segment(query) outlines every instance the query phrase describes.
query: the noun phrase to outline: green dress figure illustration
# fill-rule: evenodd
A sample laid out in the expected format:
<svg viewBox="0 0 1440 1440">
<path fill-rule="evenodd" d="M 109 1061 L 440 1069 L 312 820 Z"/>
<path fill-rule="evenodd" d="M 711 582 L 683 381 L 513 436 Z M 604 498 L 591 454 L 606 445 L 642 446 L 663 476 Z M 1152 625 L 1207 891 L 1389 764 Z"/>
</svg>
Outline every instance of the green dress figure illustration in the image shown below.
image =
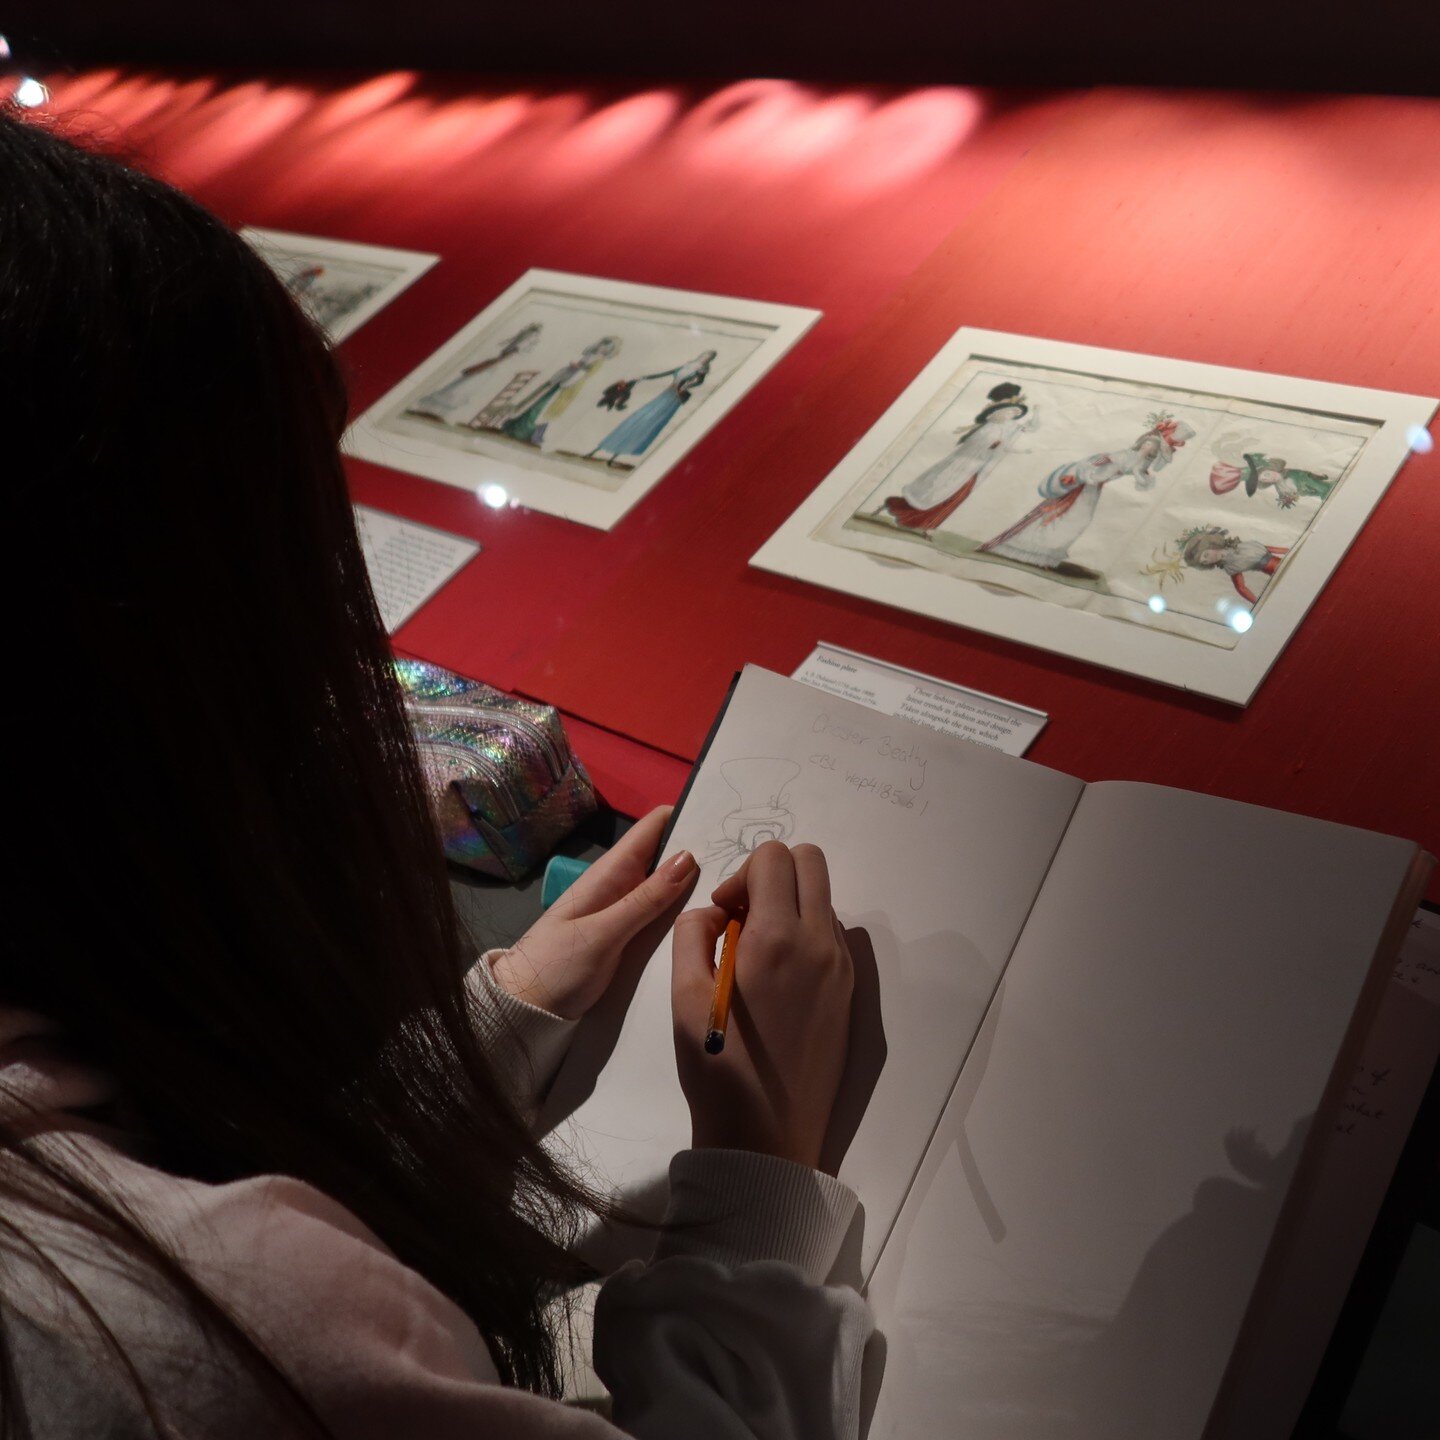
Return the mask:
<svg viewBox="0 0 1440 1440">
<path fill-rule="evenodd" d="M 605 337 L 583 350 L 579 357 L 551 375 L 540 387 L 518 403 L 517 412 L 498 427 L 505 435 L 538 448 L 542 444 L 547 427 L 567 408 L 594 371 L 606 360 L 619 353 L 620 343 L 618 337 Z"/>
<path fill-rule="evenodd" d="M 1217 462 L 1211 469 L 1210 488 L 1214 494 L 1227 494 L 1243 483 L 1247 495 L 1255 496 L 1261 488 L 1273 488 L 1277 505 L 1284 510 L 1293 507 L 1301 496 L 1311 496 L 1324 501 L 1337 483 L 1324 474 L 1287 467 L 1285 460 L 1256 453 L 1244 453 L 1242 467 L 1226 461 Z"/>
</svg>

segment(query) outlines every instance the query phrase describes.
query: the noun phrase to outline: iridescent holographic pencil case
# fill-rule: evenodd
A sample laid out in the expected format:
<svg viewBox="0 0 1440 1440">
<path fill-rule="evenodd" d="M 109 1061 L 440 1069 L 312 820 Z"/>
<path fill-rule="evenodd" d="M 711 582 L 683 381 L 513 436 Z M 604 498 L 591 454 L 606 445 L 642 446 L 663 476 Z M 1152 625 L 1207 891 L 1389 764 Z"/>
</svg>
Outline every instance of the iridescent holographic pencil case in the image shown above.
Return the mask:
<svg viewBox="0 0 1440 1440">
<path fill-rule="evenodd" d="M 515 697 L 430 663 L 397 658 L 394 665 L 403 692 L 431 803 L 449 860 L 483 873 L 513 881 L 522 878 L 544 860 L 598 806 L 592 782 L 571 749 L 556 709 Z"/>
</svg>

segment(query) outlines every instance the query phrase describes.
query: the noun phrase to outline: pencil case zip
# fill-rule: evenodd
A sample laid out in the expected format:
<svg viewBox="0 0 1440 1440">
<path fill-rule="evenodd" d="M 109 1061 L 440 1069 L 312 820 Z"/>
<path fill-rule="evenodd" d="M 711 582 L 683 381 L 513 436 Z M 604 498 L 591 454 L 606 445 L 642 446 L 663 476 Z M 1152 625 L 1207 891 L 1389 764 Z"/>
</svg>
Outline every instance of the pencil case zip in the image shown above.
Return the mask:
<svg viewBox="0 0 1440 1440">
<path fill-rule="evenodd" d="M 548 759 L 553 779 L 558 782 L 563 775 L 569 758 L 542 728 L 517 713 L 480 706 L 466 706 L 465 713 L 478 719 L 494 720 L 499 725 L 513 727 L 533 739 L 540 752 Z M 444 719 L 455 716 L 456 707 L 422 702 L 406 702 L 411 715 L 432 717 Z"/>
</svg>

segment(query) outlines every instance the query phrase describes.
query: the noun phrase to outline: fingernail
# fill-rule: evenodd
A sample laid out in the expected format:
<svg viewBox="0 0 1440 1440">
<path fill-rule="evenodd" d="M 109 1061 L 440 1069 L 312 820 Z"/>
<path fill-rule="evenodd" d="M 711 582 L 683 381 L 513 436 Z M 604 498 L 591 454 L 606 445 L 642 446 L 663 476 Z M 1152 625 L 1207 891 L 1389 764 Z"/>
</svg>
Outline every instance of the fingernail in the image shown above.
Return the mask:
<svg viewBox="0 0 1440 1440">
<path fill-rule="evenodd" d="M 688 850 L 679 852 L 661 867 L 661 873 L 668 882 L 678 884 L 689 878 L 697 867 L 693 855 Z"/>
</svg>

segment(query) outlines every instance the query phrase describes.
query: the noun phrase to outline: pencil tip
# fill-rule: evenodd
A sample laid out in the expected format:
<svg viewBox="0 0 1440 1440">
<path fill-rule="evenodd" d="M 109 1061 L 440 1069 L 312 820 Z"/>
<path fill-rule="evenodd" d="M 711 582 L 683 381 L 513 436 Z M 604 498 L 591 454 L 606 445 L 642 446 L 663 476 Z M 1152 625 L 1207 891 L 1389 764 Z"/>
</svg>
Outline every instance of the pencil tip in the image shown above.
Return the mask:
<svg viewBox="0 0 1440 1440">
<path fill-rule="evenodd" d="M 704 1049 L 707 1054 L 718 1054 L 724 1049 L 725 1037 L 724 1032 L 719 1030 L 711 1030 L 706 1033 L 704 1044 Z"/>
</svg>

